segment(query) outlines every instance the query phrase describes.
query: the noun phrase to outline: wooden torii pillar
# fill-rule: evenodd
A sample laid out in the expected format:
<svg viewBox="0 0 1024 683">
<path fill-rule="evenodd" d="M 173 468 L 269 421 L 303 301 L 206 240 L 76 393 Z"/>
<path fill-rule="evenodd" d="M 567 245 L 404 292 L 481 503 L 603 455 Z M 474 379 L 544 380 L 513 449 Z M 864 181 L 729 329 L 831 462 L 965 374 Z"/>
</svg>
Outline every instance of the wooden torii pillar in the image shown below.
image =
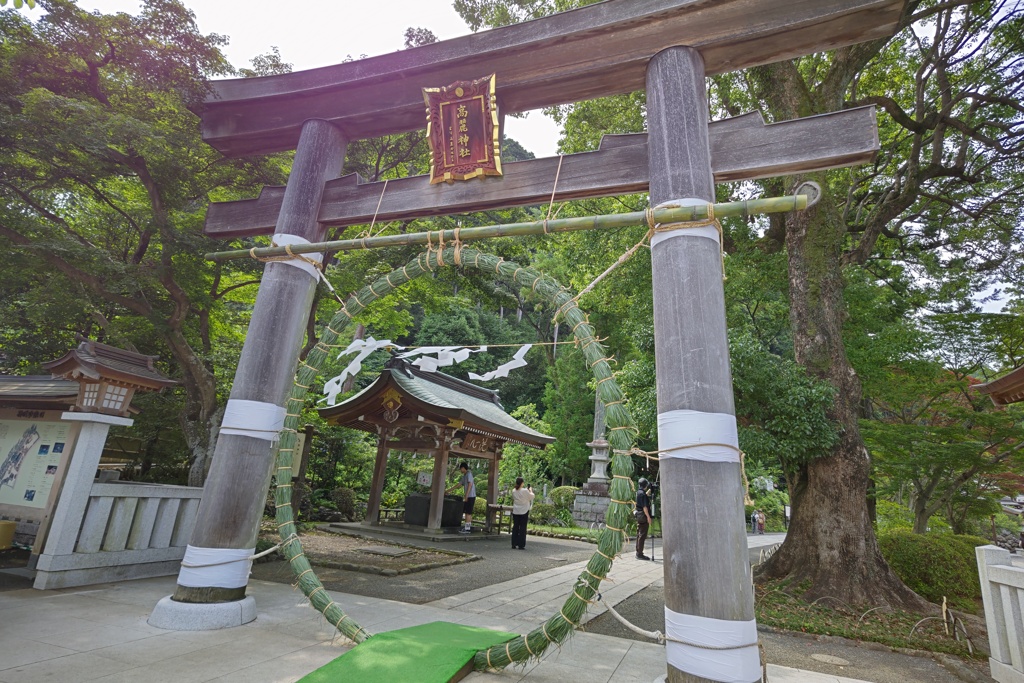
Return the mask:
<svg viewBox="0 0 1024 683">
<path fill-rule="evenodd" d="M 757 117 L 744 116 L 708 125 L 704 77 L 891 35 L 902 13 L 902 0 L 758 0 L 610 0 L 550 17 L 391 54 L 306 72 L 215 82 L 213 95 L 200 107 L 204 140 L 231 157 L 299 148 L 295 169 L 284 191 L 268 187 L 259 199 L 210 206 L 206 233 L 223 237 L 269 234 L 304 196 L 306 235 L 330 226 L 463 212 L 548 201 L 557 167 L 565 161 L 555 193 L 556 201 L 650 190 L 651 202 L 713 200 L 714 183 L 819 170 L 868 161 L 879 147 L 872 108 L 765 126 Z M 660 232 L 652 242 L 660 447 L 662 451 L 666 605 L 669 681 L 752 681 L 760 679 L 745 538 L 717 232 L 710 227 Z M 513 113 L 647 88 L 649 134 L 607 138 L 598 152 L 505 165 L 505 179 L 432 187 L 424 176 L 393 181 L 386 189 L 353 176 L 330 181 L 322 163 L 316 173 L 305 172 L 306 127 L 338 126 L 352 140 L 423 128 L 422 89 L 475 78 L 496 73 L 500 109 Z M 224 498 L 203 509 L 192 542 L 240 557 L 254 540 L 271 462 L 269 442 L 242 435 L 245 447 L 218 448 L 208 487 Z M 299 296 L 271 307 L 259 305 L 281 272 L 296 270 L 282 261 L 268 265 L 231 397 L 271 404 L 273 391 L 246 396 L 265 373 L 290 377 L 296 349 L 291 333 L 280 343 L 284 327 L 301 337 Z M 178 585 L 181 599 L 208 601 L 244 594 L 244 578 L 236 575 L 228 590 Z M 247 471 L 245 486 L 233 489 L 217 479 L 234 479 L 238 467 Z M 728 444 L 720 448 L 679 448 L 694 441 Z M 248 361 L 249 349 L 261 349 L 258 364 Z M 345 144 L 338 134 L 330 146 L 336 154 Z M 306 123 L 312 116 L 326 116 L 325 122 Z"/>
</svg>

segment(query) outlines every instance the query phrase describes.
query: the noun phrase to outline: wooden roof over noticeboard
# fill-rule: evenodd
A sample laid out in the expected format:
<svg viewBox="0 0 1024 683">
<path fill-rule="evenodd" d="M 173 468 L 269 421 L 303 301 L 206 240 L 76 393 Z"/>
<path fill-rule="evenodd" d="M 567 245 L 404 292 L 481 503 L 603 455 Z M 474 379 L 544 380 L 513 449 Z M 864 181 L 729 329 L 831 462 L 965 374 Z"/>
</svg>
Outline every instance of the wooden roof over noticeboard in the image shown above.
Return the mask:
<svg viewBox="0 0 1024 683">
<path fill-rule="evenodd" d="M 43 364 L 44 368 L 51 371 L 54 377 L 73 378 L 81 375 L 94 380 L 104 379 L 139 388 L 158 390 L 175 385 L 177 382 L 162 375 L 154 366 L 155 356 L 149 356 L 107 345 L 93 340 L 85 339 L 77 347 L 60 358 Z"/>
<path fill-rule="evenodd" d="M 213 81 L 211 95 L 194 109 L 202 118 L 202 139 L 227 156 L 270 153 L 295 148 L 303 121 L 317 117 L 339 125 L 350 141 L 425 128 L 422 90 L 496 73 L 499 111 L 513 113 L 645 89 L 646 64 L 658 51 L 683 44 L 700 50 L 708 76 L 770 63 L 892 35 L 905 5 L 901 0 L 609 0 L 535 20 L 379 56 L 321 68 L 264 77 Z"/>
<path fill-rule="evenodd" d="M 0 375 L 0 408 L 21 408 L 51 410 L 66 410 L 75 405 L 79 392 L 80 386 L 78 382 L 44 375 L 22 376 Z"/>
</svg>

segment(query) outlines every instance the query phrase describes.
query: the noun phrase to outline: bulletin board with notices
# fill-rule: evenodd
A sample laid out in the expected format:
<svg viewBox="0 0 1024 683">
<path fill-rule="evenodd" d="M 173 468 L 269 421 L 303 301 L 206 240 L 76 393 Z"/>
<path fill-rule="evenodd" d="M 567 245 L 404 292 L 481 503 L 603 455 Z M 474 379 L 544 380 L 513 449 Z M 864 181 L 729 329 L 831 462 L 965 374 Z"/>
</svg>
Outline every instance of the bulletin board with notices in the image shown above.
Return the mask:
<svg viewBox="0 0 1024 683">
<path fill-rule="evenodd" d="M 0 505 L 9 505 L 33 508 L 45 508 L 56 483 L 62 478 L 62 469 L 69 455 L 75 431 L 74 424 L 60 421 L 61 411 L 29 410 L 0 410 Z"/>
</svg>

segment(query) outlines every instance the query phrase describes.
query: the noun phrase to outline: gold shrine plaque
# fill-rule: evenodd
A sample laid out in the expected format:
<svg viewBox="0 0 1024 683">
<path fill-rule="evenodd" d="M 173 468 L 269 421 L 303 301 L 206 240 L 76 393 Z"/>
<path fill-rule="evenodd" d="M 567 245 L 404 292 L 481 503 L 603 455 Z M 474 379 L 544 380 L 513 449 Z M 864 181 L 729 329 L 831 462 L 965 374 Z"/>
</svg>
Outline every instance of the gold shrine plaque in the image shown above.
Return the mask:
<svg viewBox="0 0 1024 683">
<path fill-rule="evenodd" d="M 495 91 L 495 74 L 488 77 L 472 81 L 459 81 L 443 88 L 423 88 L 423 94 L 426 105 L 428 124 L 427 137 L 431 151 L 430 183 L 451 182 L 486 176 L 501 176 L 499 127 Z"/>
</svg>

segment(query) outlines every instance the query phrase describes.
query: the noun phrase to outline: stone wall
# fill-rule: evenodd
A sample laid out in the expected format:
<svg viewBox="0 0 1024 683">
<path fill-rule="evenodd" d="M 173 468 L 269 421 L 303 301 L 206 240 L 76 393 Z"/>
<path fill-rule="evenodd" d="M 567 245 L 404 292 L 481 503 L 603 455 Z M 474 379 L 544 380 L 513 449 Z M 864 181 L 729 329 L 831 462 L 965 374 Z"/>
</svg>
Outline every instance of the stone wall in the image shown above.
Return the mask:
<svg viewBox="0 0 1024 683">
<path fill-rule="evenodd" d="M 608 495 L 608 484 L 600 484 L 588 482 L 575 496 L 572 513 L 573 518 L 579 526 L 588 527 L 592 524 L 604 524 L 606 512 L 610 504 L 610 499 Z"/>
</svg>

